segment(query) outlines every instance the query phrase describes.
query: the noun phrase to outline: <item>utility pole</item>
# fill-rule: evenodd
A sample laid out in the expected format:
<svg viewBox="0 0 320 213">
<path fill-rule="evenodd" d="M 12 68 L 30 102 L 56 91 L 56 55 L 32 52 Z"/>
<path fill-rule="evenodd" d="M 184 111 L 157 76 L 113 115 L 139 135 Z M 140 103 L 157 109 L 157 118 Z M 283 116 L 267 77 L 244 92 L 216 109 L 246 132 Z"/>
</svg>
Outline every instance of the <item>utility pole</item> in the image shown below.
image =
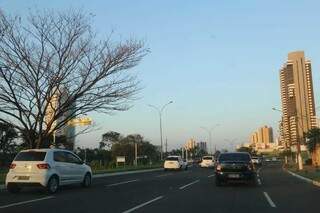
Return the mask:
<svg viewBox="0 0 320 213">
<path fill-rule="evenodd" d="M 168 148 L 167 138 L 166 136 L 165 149 L 165 153 L 167 156 Z"/>
<path fill-rule="evenodd" d="M 138 147 L 137 149 L 137 143 L 135 143 L 135 159 L 134 163 L 136 167 L 138 163 L 137 160 L 138 160 L 137 158 L 138 156 L 137 155 L 138 149 L 137 151 Z"/>
</svg>

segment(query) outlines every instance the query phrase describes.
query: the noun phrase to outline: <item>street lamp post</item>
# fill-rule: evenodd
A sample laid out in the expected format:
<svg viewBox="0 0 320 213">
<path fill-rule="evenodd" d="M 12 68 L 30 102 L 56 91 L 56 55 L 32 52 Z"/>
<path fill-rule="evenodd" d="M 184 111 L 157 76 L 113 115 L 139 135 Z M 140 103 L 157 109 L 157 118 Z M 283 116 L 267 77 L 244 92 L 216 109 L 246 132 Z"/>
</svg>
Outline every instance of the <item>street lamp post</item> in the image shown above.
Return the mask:
<svg viewBox="0 0 320 213">
<path fill-rule="evenodd" d="M 157 111 L 159 115 L 159 119 L 160 133 L 161 150 L 161 154 L 160 157 L 162 161 L 163 159 L 163 141 L 162 126 L 162 114 L 166 106 L 167 106 L 172 103 L 174 102 L 172 101 L 169 102 L 165 104 L 160 108 L 153 105 L 148 104 L 150 105 L 147 106 L 154 108 Z"/>
<path fill-rule="evenodd" d="M 212 151 L 213 151 L 212 148 L 212 132 L 216 127 L 220 125 L 221 124 L 216 124 L 213 128 L 203 127 L 204 126 L 200 127 L 200 128 L 207 132 L 209 137 L 209 145 L 211 153 L 212 154 L 213 154 Z"/>
<path fill-rule="evenodd" d="M 303 170 L 303 165 L 301 153 L 301 143 L 300 139 L 301 141 L 300 136 L 297 141 L 297 146 L 296 144 L 297 150 L 297 158 L 298 168 L 299 170 Z M 281 112 L 282 113 L 283 113 L 282 110 L 276 109 L 278 108 L 273 107 L 272 110 Z M 297 114 L 296 116 L 298 119 L 298 125 L 300 125 L 299 121 L 299 117 Z"/>
<path fill-rule="evenodd" d="M 233 146 L 235 141 L 238 139 L 236 138 L 235 138 L 231 140 L 229 139 L 223 139 L 228 143 L 229 143 L 231 149 L 232 149 Z M 229 150 L 231 151 L 233 150 Z"/>
</svg>

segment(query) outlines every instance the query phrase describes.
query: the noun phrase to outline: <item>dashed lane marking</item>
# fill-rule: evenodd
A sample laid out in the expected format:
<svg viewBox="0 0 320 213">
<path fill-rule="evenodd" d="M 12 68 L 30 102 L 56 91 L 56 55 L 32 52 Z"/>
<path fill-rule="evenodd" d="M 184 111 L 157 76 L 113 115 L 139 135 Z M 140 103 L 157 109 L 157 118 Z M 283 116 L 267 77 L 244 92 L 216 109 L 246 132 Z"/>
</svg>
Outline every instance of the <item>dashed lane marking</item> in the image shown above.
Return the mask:
<svg viewBox="0 0 320 213">
<path fill-rule="evenodd" d="M 134 211 L 149 204 L 154 202 L 163 198 L 163 196 L 158 196 L 160 197 L 157 197 L 151 200 L 136 206 L 123 212 L 124 213 L 129 213 Z"/>
<path fill-rule="evenodd" d="M 263 192 L 263 193 L 266 198 L 266 199 L 270 205 L 271 207 L 276 208 L 276 205 L 275 204 L 270 197 L 267 192 Z"/>
<path fill-rule="evenodd" d="M 187 187 L 199 182 L 201 180 L 197 180 L 195 181 L 194 181 L 190 183 L 180 187 L 178 188 L 181 190 Z"/>
<path fill-rule="evenodd" d="M 172 173 L 167 173 L 169 174 L 164 174 L 156 176 L 157 177 L 163 177 L 172 175 Z"/>
<path fill-rule="evenodd" d="M 213 177 L 216 175 L 214 174 L 210 175 L 209 174 L 208 178 Z"/>
<path fill-rule="evenodd" d="M 116 186 L 125 184 L 139 181 L 139 179 L 134 179 L 136 180 L 132 180 L 120 182 L 112 184 L 106 185 L 108 187 L 112 186 Z"/>
</svg>

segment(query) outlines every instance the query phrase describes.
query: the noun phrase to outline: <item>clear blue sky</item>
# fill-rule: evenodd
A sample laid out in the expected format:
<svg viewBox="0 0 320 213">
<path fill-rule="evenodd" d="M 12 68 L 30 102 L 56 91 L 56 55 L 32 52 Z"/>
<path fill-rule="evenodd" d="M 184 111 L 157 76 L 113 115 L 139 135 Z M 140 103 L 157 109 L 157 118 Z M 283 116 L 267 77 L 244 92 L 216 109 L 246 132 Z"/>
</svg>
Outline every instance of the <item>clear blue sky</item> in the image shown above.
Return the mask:
<svg viewBox="0 0 320 213">
<path fill-rule="evenodd" d="M 228 147 L 224 139 L 238 138 L 237 143 L 244 142 L 252 131 L 264 124 L 273 126 L 276 133 L 280 115 L 270 109 L 280 105 L 279 80 L 278 71 L 285 60 L 288 52 L 296 50 L 304 50 L 308 58 L 312 59 L 316 103 L 318 103 L 319 88 L 320 43 L 319 10 L 320 6 L 318 1 L 273 0 L 265 1 L 189 1 L 185 0 L 177 1 L 168 0 L 154 1 L 90 0 L 30 1 L 0 0 L 1 9 L 8 13 L 23 15 L 30 9 L 52 8 L 58 10 L 71 7 L 80 8 L 94 15 L 94 26 L 100 35 L 108 35 L 111 30 L 115 30 L 115 38 L 128 38 L 132 36 L 145 40 L 151 52 L 136 69 L 144 87 L 139 99 L 131 110 L 110 116 L 101 114 L 92 115 L 100 130 L 77 138 L 78 145 L 96 147 L 103 132 L 114 130 L 125 134 L 140 133 L 155 144 L 159 144 L 159 130 L 157 114 L 147 104 L 161 105 L 173 99 L 174 103 L 169 106 L 164 116 L 164 134 L 168 139 L 170 148 L 183 144 L 188 138 L 193 137 L 197 140 L 207 140 L 207 135 L 199 126 L 213 126 L 218 123 L 220 124 L 213 133 L 213 141 L 218 148 Z"/>
</svg>

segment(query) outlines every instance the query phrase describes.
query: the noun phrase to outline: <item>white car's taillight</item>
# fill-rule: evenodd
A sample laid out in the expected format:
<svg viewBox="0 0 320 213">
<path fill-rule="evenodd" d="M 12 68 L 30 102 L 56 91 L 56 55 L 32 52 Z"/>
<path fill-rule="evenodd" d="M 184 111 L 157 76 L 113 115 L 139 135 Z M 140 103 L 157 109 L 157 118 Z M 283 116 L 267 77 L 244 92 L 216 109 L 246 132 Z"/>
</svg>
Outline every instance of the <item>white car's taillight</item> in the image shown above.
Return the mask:
<svg viewBox="0 0 320 213">
<path fill-rule="evenodd" d="M 41 163 L 43 164 L 37 164 L 38 169 L 50 169 L 50 165 L 46 163 Z"/>
<path fill-rule="evenodd" d="M 13 163 L 11 164 L 10 164 L 9 168 L 12 169 L 14 169 L 16 166 L 17 165 Z"/>
</svg>

